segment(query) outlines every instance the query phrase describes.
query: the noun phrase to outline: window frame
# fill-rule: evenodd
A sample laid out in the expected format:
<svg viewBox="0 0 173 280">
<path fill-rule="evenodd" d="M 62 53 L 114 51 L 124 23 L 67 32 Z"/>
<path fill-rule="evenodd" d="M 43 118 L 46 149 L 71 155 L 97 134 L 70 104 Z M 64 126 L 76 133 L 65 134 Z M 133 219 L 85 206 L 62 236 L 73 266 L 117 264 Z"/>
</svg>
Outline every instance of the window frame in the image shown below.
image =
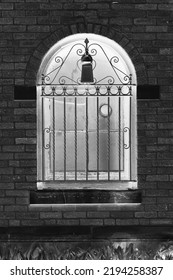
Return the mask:
<svg viewBox="0 0 173 280">
<path fill-rule="evenodd" d="M 128 55 L 121 46 L 112 40 L 102 36 L 93 34 L 81 34 L 83 33 L 69 36 L 63 39 L 53 46 L 48 52 L 43 59 L 38 72 L 37 79 L 37 180 L 37 190 L 48 189 L 58 190 L 63 189 L 85 189 L 118 190 L 137 189 L 137 138 L 136 115 L 137 111 L 136 104 L 136 91 L 137 87 L 136 80 L 136 74 L 135 69 L 131 60 Z M 133 78 L 132 93 L 130 104 L 131 111 L 130 118 L 130 122 L 131 130 L 130 132 L 131 136 L 130 140 L 131 148 L 131 160 L 130 164 L 131 172 L 131 180 L 126 182 L 127 181 L 108 181 L 104 182 L 100 181 L 80 181 L 76 182 L 66 181 L 62 182 L 60 181 L 50 182 L 41 180 L 42 176 L 42 172 L 43 152 L 43 138 L 42 140 L 43 132 L 43 120 L 44 116 L 42 114 L 43 106 L 40 96 L 41 96 L 42 74 L 45 70 L 52 57 L 56 52 L 59 49 L 65 44 L 73 42 L 77 39 L 81 38 L 90 37 L 88 36 L 94 37 L 96 41 L 98 39 L 102 42 L 106 43 L 113 47 L 125 61 L 130 73 L 131 73 Z M 40 111 L 39 108 L 42 108 Z"/>
</svg>

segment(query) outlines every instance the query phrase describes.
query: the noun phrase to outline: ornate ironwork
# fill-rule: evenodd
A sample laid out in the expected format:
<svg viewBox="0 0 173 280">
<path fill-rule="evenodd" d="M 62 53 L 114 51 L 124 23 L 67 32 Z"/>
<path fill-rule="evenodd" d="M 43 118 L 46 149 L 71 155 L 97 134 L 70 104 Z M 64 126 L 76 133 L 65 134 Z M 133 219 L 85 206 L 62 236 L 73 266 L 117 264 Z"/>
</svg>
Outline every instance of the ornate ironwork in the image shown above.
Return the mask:
<svg viewBox="0 0 173 280">
<path fill-rule="evenodd" d="M 42 85 L 42 96 L 91 96 L 132 96 L 132 86 L 130 85 L 111 85 L 107 84 L 97 85 L 89 85 L 81 87 L 76 86 L 71 84 L 72 85 L 62 85 L 64 86 L 58 85 L 52 85 L 54 86 L 48 85 Z"/>
<path fill-rule="evenodd" d="M 68 76 L 63 74 L 63 68 L 65 64 L 70 57 L 70 56 L 74 51 L 79 58 L 80 59 L 76 59 L 76 64 L 77 68 L 81 71 L 81 67 L 80 63 L 83 57 L 87 52 L 92 59 L 92 63 L 93 71 L 97 66 L 97 55 L 99 56 L 100 52 L 104 56 L 105 60 L 111 68 L 114 75 L 106 76 L 98 80 L 95 76 L 93 84 L 101 84 L 114 85 L 116 84 L 115 79 L 118 80 L 119 85 L 132 85 L 132 78 L 131 74 L 127 74 L 118 67 L 118 63 L 121 62 L 119 56 L 114 56 L 109 58 L 105 50 L 101 45 L 97 43 L 93 43 L 89 44 L 89 41 L 86 37 L 84 44 L 80 43 L 75 44 L 69 49 L 67 54 L 62 57 L 58 55 L 53 59 L 56 65 L 55 69 L 52 70 L 48 73 L 42 75 L 42 85 L 52 85 L 56 84 L 63 85 L 68 85 L 72 84 L 74 85 L 78 85 L 82 84 L 80 78 L 74 79 Z"/>
<path fill-rule="evenodd" d="M 124 149 L 129 149 L 130 147 L 130 137 L 129 139 L 129 143 L 127 144 L 128 143 L 124 143 Z M 129 132 L 130 135 L 130 128 L 126 127 L 124 127 L 123 132 L 125 133 Z"/>
<path fill-rule="evenodd" d="M 46 144 L 45 141 L 45 133 L 46 133 L 50 134 L 51 130 L 50 128 L 45 128 L 43 131 L 44 147 L 44 149 L 50 149 L 50 142 Z"/>
</svg>

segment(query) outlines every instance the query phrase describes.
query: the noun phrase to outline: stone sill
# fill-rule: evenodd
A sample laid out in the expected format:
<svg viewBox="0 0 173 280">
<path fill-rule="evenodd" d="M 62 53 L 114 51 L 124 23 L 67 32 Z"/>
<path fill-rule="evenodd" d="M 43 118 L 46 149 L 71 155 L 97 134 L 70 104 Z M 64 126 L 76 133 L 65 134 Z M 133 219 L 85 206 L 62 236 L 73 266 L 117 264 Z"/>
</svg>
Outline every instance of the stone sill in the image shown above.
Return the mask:
<svg viewBox="0 0 173 280">
<path fill-rule="evenodd" d="M 86 210 L 93 211 L 136 211 L 136 210 L 140 211 L 142 206 L 141 203 L 108 203 L 96 204 L 92 203 L 94 204 L 30 204 L 29 206 L 29 210 L 32 211 L 36 210 L 39 211 L 43 210 L 43 211 L 47 210 L 48 211 L 88 211 Z"/>
<path fill-rule="evenodd" d="M 112 190 L 96 190 L 92 189 L 88 190 L 89 189 L 85 190 L 77 189 L 79 190 L 69 189 L 70 190 L 66 189 L 62 190 L 45 190 L 31 191 L 30 194 L 30 204 L 43 204 L 68 205 L 85 205 L 83 206 L 90 205 L 94 205 L 101 206 L 110 205 L 112 206 L 118 203 L 123 203 L 121 204 L 128 203 L 141 203 L 141 191 L 137 190 L 116 190 L 118 191 Z"/>
</svg>

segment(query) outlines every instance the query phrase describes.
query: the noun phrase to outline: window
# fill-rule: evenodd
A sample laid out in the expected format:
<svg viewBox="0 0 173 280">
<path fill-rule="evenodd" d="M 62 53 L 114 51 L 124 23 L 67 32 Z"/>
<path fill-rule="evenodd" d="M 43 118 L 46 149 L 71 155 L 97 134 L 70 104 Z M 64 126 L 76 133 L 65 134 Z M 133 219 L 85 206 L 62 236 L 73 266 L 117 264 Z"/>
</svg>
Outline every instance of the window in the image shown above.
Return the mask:
<svg viewBox="0 0 173 280">
<path fill-rule="evenodd" d="M 70 36 L 62 40 L 52 47 L 43 59 L 38 75 L 37 87 L 38 145 L 37 149 L 38 155 L 38 162 L 37 166 L 38 172 L 38 189 L 50 188 L 57 189 L 69 187 L 74 188 L 104 188 L 108 189 L 125 188 L 135 188 L 137 184 L 136 165 L 136 80 L 134 68 L 130 59 L 124 50 L 115 42 L 102 36 L 91 34 L 80 34 Z M 82 61 L 81 58 L 87 49 L 92 58 L 93 82 L 81 82 Z"/>
</svg>

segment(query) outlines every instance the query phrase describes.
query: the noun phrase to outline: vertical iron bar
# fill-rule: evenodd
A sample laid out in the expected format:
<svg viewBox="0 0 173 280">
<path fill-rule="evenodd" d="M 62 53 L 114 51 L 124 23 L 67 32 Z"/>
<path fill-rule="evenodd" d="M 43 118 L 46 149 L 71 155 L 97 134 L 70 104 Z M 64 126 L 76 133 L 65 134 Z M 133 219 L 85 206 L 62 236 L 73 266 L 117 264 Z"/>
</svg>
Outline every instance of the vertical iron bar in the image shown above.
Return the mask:
<svg viewBox="0 0 173 280">
<path fill-rule="evenodd" d="M 97 181 L 99 181 L 99 97 L 97 97 Z"/>
<path fill-rule="evenodd" d="M 130 99 L 130 110 L 129 123 L 129 127 L 130 125 L 129 130 L 129 141 L 130 155 L 130 162 L 129 160 L 130 168 L 130 182 L 132 179 L 132 156 L 131 141 L 131 132 L 132 122 L 131 124 L 132 120 L 132 115 L 131 117 L 132 111 L 132 104 L 131 97 L 129 97 Z"/>
<path fill-rule="evenodd" d="M 77 99 L 75 96 L 75 182 L 77 179 Z"/>
<path fill-rule="evenodd" d="M 53 154 L 53 182 L 55 179 L 55 99 L 53 96 L 53 105 L 52 118 L 53 118 L 52 122 L 53 136 L 53 152 L 52 150 Z"/>
<path fill-rule="evenodd" d="M 109 110 L 110 106 L 110 97 L 108 97 L 108 121 L 107 125 L 108 133 L 108 145 L 107 143 L 108 152 L 107 150 L 108 156 L 108 182 L 110 179 L 110 114 Z"/>
<path fill-rule="evenodd" d="M 86 182 L 88 179 L 88 97 L 86 97 Z"/>
<path fill-rule="evenodd" d="M 64 97 L 64 181 L 66 181 L 66 97 Z"/>
<path fill-rule="evenodd" d="M 119 119 L 119 182 L 121 179 L 121 97 L 119 97 L 119 111 L 118 109 L 119 116 L 118 121 Z"/>
<path fill-rule="evenodd" d="M 41 102 L 42 112 L 42 117 L 41 115 L 42 119 L 42 181 L 46 180 L 45 179 L 45 151 L 44 147 L 45 145 L 45 141 L 44 136 L 45 138 L 44 131 L 44 100 L 42 96 Z"/>
</svg>

